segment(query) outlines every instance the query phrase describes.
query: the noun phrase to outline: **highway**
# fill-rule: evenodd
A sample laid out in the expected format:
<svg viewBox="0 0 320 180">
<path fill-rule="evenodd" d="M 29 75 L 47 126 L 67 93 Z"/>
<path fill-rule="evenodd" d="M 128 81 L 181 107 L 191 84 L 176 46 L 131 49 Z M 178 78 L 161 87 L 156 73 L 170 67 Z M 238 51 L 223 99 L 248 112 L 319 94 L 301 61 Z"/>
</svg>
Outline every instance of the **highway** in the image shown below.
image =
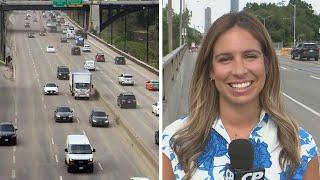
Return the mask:
<svg viewBox="0 0 320 180">
<path fill-rule="evenodd" d="M 158 100 L 158 92 L 150 92 L 145 89 L 145 82 L 149 79 L 158 79 L 157 76 L 129 61 L 123 66 L 114 65 L 113 57 L 117 55 L 92 39 L 88 39 L 92 49 L 92 53 L 82 53 L 82 56 L 71 56 L 70 50 L 75 40 L 60 45 L 60 33 L 49 33 L 41 38 L 37 32 L 34 38 L 28 38 L 24 25 L 26 12 L 13 12 L 10 18 L 13 26 L 9 27 L 12 35 L 11 40 L 16 69 L 14 82 L 0 78 L 0 105 L 1 121 L 12 121 L 18 129 L 18 144 L 14 146 L 0 146 L 0 179 L 22 179 L 26 180 L 41 179 L 55 180 L 74 179 L 128 179 L 133 176 L 141 176 L 153 179 L 158 176 L 158 167 L 152 167 L 141 152 L 132 141 L 123 127 L 117 125 L 116 119 L 119 118 L 128 124 L 157 159 L 158 155 L 158 146 L 154 144 L 154 131 L 158 129 L 158 118 L 151 113 L 151 105 Z M 106 59 L 106 63 L 97 63 L 97 71 L 93 72 L 93 79 L 94 87 L 99 90 L 101 99 L 76 100 L 72 97 L 68 85 L 69 81 L 56 79 L 56 69 L 58 65 L 66 65 L 72 70 L 83 69 L 84 60 L 93 59 L 96 52 L 104 52 Z M 68 173 L 64 160 L 64 149 L 66 137 L 70 134 L 86 134 L 95 150 L 94 157 L 94 170 L 93 174 L 82 173 L 78 174 Z M 111 123 L 110 128 L 94 128 L 88 123 L 89 113 L 94 108 L 104 109 L 110 115 Z M 60 105 L 69 105 L 74 111 L 76 119 L 73 123 L 55 123 L 53 116 L 55 107 Z M 138 109 L 121 109 L 117 107 L 116 100 L 117 95 L 124 91 L 132 91 L 137 97 Z M 129 73 L 133 74 L 136 85 L 132 87 L 125 87 L 118 85 L 117 76 L 121 73 Z M 55 81 L 59 86 L 59 96 L 43 96 L 43 85 L 49 81 Z M 40 11 L 31 14 L 41 20 L 37 22 L 31 22 L 31 31 L 39 32 L 44 23 L 40 17 Z M 57 49 L 56 53 L 48 54 L 45 47 L 50 43 Z M 102 101 L 102 97 L 109 103 Z M 120 117 L 115 116 L 120 113 Z"/>
<path fill-rule="evenodd" d="M 315 61 L 305 61 L 291 60 L 290 57 L 280 56 L 279 59 L 280 64 L 281 82 L 282 87 L 281 88 L 282 98 L 284 101 L 284 105 L 291 116 L 296 119 L 300 126 L 302 127 L 312 134 L 319 148 L 320 142 L 320 92 L 319 94 L 320 86 L 320 63 Z M 171 97 L 178 96 L 179 102 L 173 103 L 169 99 L 164 110 L 167 114 L 162 115 L 165 117 L 183 116 L 187 116 L 188 100 L 188 88 L 190 84 L 193 69 L 197 55 L 197 53 L 192 53 L 187 51 L 184 56 L 183 62 L 181 65 L 180 72 L 177 79 L 182 80 L 182 90 L 172 91 L 166 96 Z M 163 119 L 163 126 L 165 127 L 175 120 L 171 118 L 169 119 Z M 175 107 L 173 106 L 179 107 L 176 112 L 171 111 L 170 107 Z M 170 101 L 172 104 L 169 104 Z"/>
</svg>

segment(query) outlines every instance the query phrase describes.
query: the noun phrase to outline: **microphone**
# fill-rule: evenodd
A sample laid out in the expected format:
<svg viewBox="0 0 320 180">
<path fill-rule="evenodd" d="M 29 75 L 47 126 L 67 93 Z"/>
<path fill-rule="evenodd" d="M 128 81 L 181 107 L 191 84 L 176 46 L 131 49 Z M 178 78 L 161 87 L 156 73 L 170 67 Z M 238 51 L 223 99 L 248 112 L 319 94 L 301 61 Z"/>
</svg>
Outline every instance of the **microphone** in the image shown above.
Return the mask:
<svg viewBox="0 0 320 180">
<path fill-rule="evenodd" d="M 227 168 L 225 174 L 225 180 L 264 180 L 265 174 L 265 169 L 252 169 L 253 165 L 253 159 L 254 154 L 252 145 L 249 140 L 245 139 L 238 139 L 231 141 L 231 142 L 228 149 L 228 153 L 230 157 L 231 164 L 227 164 Z"/>
</svg>

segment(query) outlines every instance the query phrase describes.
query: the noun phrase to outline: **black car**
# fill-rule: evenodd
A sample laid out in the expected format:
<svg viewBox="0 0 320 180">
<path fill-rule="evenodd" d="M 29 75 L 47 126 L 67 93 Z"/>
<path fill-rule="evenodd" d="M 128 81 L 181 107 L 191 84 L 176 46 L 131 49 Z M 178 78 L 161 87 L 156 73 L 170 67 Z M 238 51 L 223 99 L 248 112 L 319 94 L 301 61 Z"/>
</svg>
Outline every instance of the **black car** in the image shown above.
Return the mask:
<svg viewBox="0 0 320 180">
<path fill-rule="evenodd" d="M 115 64 L 120 64 L 125 65 L 126 63 L 126 61 L 124 57 L 122 56 L 117 56 L 114 58 Z"/>
<path fill-rule="evenodd" d="M 73 46 L 71 49 L 71 54 L 74 55 L 81 55 L 81 52 L 80 47 L 76 46 Z"/>
<path fill-rule="evenodd" d="M 159 145 L 159 130 L 157 131 L 155 131 L 155 144 L 158 145 Z"/>
<path fill-rule="evenodd" d="M 298 43 L 296 47 L 292 49 L 291 54 L 291 58 L 294 59 L 295 59 L 297 56 L 299 60 L 303 60 L 301 59 L 306 58 L 308 61 L 310 58 L 314 58 L 317 62 L 319 58 L 319 49 L 317 45 L 318 44 L 312 43 Z"/>
<path fill-rule="evenodd" d="M 9 144 L 16 145 L 17 143 L 17 136 L 16 132 L 18 129 L 14 127 L 12 123 L 10 122 L 1 122 L 0 125 L 0 142 L 5 144 Z"/>
<path fill-rule="evenodd" d="M 60 79 L 69 80 L 69 72 L 70 72 L 68 67 L 66 66 L 61 66 L 63 65 L 57 67 L 57 78 Z"/>
<path fill-rule="evenodd" d="M 109 125 L 109 115 L 108 115 L 103 111 L 96 110 L 92 110 L 89 117 L 89 124 L 90 122 L 92 127 L 97 126 L 101 126 L 108 127 Z"/>
<path fill-rule="evenodd" d="M 29 32 L 27 36 L 29 37 L 27 38 L 35 38 L 35 36 L 33 32 Z"/>
<path fill-rule="evenodd" d="M 69 108 L 71 107 L 65 106 L 59 106 L 59 108 L 58 106 L 54 112 L 54 117 L 56 122 L 64 122 L 62 121 L 69 122 L 73 122 L 73 111 Z"/>
<path fill-rule="evenodd" d="M 61 36 L 60 38 L 60 42 L 63 43 L 67 43 L 68 41 L 66 36 Z"/>
<path fill-rule="evenodd" d="M 25 24 L 25 28 L 30 28 L 30 23 L 28 22 L 26 23 Z"/>
<path fill-rule="evenodd" d="M 135 95 L 131 92 L 123 92 L 125 93 L 120 93 L 120 95 L 118 95 L 117 100 L 117 105 L 121 108 L 136 108 L 136 100 Z"/>
</svg>

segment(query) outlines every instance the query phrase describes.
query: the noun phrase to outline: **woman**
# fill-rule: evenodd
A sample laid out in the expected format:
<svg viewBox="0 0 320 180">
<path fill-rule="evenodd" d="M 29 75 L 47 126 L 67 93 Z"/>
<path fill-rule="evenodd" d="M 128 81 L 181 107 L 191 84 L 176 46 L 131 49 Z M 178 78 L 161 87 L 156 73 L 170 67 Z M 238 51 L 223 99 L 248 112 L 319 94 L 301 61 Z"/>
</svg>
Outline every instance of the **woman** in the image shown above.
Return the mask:
<svg viewBox="0 0 320 180">
<path fill-rule="evenodd" d="M 264 26 L 253 16 L 245 12 L 225 14 L 214 22 L 203 41 L 195 66 L 191 86 L 189 100 L 189 117 L 177 120 L 166 128 L 163 133 L 163 179 L 223 179 L 226 170 L 226 166 L 230 161 L 227 149 L 231 141 L 237 139 L 248 139 L 253 146 L 254 152 L 253 169 L 264 168 L 266 179 L 319 179 L 317 155 L 317 147 L 311 135 L 301 128 L 297 124 L 285 111 L 281 102 L 279 68 L 278 59 L 272 46 L 272 42 Z"/>
</svg>

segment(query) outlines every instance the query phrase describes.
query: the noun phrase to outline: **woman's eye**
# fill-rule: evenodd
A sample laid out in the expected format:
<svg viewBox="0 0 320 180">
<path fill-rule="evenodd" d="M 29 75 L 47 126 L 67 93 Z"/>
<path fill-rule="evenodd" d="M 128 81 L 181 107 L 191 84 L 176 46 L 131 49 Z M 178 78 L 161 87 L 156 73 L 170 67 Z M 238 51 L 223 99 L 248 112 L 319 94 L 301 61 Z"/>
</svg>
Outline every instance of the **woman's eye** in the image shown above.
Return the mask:
<svg viewBox="0 0 320 180">
<path fill-rule="evenodd" d="M 218 59 L 218 62 L 222 62 L 223 63 L 227 62 L 231 60 L 231 58 L 227 57 L 222 57 Z"/>
<path fill-rule="evenodd" d="M 248 59 L 256 59 L 257 57 L 257 55 L 253 54 L 252 54 L 245 55 L 245 58 Z"/>
</svg>

